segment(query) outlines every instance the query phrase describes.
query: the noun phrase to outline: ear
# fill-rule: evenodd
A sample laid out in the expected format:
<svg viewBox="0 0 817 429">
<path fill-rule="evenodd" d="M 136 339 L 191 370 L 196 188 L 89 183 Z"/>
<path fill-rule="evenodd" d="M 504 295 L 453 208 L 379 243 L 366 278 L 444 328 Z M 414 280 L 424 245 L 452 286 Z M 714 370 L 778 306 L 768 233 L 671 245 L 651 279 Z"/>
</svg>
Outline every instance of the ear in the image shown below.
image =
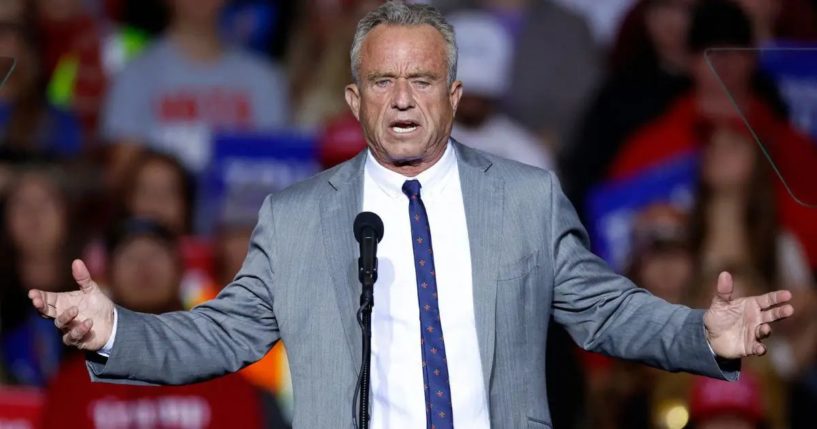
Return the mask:
<svg viewBox="0 0 817 429">
<path fill-rule="evenodd" d="M 452 108 L 452 110 L 455 114 L 462 95 L 463 86 L 461 81 L 455 80 L 451 85 L 449 93 L 449 98 Z"/>
<path fill-rule="evenodd" d="M 360 95 L 358 86 L 354 83 L 345 86 L 345 99 L 351 110 L 353 114 L 358 121 L 360 120 L 359 116 L 360 104 Z"/>
</svg>

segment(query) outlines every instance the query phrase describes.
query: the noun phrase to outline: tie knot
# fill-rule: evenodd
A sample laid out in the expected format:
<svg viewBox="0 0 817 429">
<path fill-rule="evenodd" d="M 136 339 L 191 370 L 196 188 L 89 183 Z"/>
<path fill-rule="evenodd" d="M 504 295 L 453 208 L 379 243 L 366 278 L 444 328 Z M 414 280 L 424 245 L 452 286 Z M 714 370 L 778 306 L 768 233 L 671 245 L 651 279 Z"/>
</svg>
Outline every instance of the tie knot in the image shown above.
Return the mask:
<svg viewBox="0 0 817 429">
<path fill-rule="evenodd" d="M 403 193 L 409 197 L 414 199 L 419 198 L 420 193 L 421 185 L 419 181 L 415 179 L 416 180 L 409 180 L 405 181 L 402 187 Z"/>
</svg>

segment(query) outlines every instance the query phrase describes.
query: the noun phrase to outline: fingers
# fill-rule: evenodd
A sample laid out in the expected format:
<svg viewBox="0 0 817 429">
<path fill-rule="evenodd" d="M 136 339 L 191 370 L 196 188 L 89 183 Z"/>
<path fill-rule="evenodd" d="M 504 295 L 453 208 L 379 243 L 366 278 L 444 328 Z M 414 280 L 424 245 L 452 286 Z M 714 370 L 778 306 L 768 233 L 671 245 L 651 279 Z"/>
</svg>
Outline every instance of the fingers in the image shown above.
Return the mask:
<svg viewBox="0 0 817 429">
<path fill-rule="evenodd" d="M 93 281 L 87 268 L 83 261 L 77 259 L 72 262 L 72 274 L 74 279 L 79 285 L 81 290 L 87 292 L 96 287 L 96 283 Z"/>
<path fill-rule="evenodd" d="M 766 346 L 760 343 L 756 343 L 754 347 L 753 353 L 757 356 L 761 356 L 765 355 L 766 351 Z"/>
<path fill-rule="evenodd" d="M 793 305 L 787 304 L 781 306 L 772 308 L 764 311 L 761 314 L 761 319 L 762 323 L 768 323 L 790 317 L 794 314 L 794 310 Z"/>
<path fill-rule="evenodd" d="M 756 297 L 758 303 L 762 309 L 766 309 L 774 306 L 779 304 L 787 302 L 791 300 L 792 296 L 791 292 L 787 290 L 781 290 L 772 292 L 762 295 Z"/>
<path fill-rule="evenodd" d="M 760 341 L 768 337 L 772 334 L 772 329 L 770 325 L 766 323 L 763 324 L 759 325 L 758 326 L 756 330 L 755 337 L 758 341 Z"/>
<path fill-rule="evenodd" d="M 80 323 L 77 323 L 63 335 L 63 343 L 70 346 L 75 346 L 81 349 L 84 347 L 84 340 L 90 333 L 93 326 L 92 320 L 88 319 Z"/>
<path fill-rule="evenodd" d="M 49 302 L 56 300 L 50 298 L 51 293 L 33 289 L 28 292 L 28 296 L 31 301 L 33 306 L 45 317 L 52 318 L 56 318 L 56 307 Z"/>
<path fill-rule="evenodd" d="M 719 274 L 717 282 L 715 300 L 719 300 L 725 302 L 731 301 L 733 292 L 734 290 L 734 286 L 732 277 L 729 273 L 724 271 Z"/>
<path fill-rule="evenodd" d="M 78 308 L 75 306 L 69 308 L 65 311 L 57 316 L 55 320 L 55 325 L 58 329 L 63 330 L 76 318 L 79 312 Z"/>
</svg>

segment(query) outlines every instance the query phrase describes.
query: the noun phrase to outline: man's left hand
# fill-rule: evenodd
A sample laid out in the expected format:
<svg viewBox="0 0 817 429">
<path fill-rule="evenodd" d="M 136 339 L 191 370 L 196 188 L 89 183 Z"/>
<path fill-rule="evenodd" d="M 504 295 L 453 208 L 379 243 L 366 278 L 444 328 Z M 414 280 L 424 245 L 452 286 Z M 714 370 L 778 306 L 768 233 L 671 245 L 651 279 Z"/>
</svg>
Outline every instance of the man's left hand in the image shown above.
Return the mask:
<svg viewBox="0 0 817 429">
<path fill-rule="evenodd" d="M 711 305 L 704 315 L 704 323 L 710 345 L 717 356 L 727 359 L 735 359 L 750 356 L 760 356 L 766 353 L 766 347 L 761 341 L 771 335 L 771 323 L 794 315 L 793 305 L 787 304 L 793 295 L 787 290 L 776 291 L 758 296 L 733 299 L 734 285 L 730 273 L 722 272 L 718 278 L 716 293 Z"/>
</svg>

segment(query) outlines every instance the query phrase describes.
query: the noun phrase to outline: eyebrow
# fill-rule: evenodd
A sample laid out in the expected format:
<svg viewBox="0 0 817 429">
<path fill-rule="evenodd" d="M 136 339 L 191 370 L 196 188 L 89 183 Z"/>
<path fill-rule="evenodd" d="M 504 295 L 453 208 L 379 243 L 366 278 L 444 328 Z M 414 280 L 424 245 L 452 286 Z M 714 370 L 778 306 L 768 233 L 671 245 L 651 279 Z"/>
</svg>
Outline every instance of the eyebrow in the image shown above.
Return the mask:
<svg viewBox="0 0 817 429">
<path fill-rule="evenodd" d="M 432 80 L 436 80 L 440 78 L 434 73 L 430 72 L 415 72 L 407 74 L 406 78 L 409 79 L 424 78 Z M 382 73 L 374 72 L 367 75 L 367 80 L 371 81 L 376 80 L 382 78 L 394 78 L 398 77 L 395 73 Z"/>
</svg>

